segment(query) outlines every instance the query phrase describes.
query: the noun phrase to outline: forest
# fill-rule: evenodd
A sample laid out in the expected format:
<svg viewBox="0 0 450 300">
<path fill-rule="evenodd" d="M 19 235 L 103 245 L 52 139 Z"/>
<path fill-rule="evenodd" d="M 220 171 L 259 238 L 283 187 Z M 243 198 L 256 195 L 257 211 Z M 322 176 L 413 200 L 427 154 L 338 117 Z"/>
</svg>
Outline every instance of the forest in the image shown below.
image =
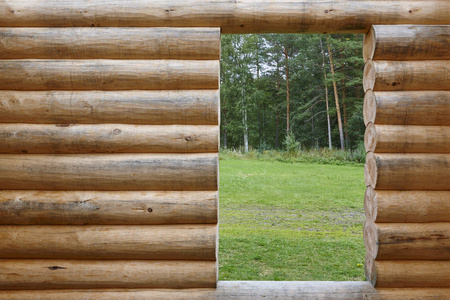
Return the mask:
<svg viewBox="0 0 450 300">
<path fill-rule="evenodd" d="M 362 111 L 364 94 L 362 84 L 364 62 L 362 56 L 363 35 L 355 34 L 308 35 L 292 34 L 250 34 L 246 35 L 222 35 L 221 58 L 221 148 L 244 152 L 271 150 L 316 149 L 323 148 L 352 150 L 363 146 L 364 127 Z"/>
</svg>

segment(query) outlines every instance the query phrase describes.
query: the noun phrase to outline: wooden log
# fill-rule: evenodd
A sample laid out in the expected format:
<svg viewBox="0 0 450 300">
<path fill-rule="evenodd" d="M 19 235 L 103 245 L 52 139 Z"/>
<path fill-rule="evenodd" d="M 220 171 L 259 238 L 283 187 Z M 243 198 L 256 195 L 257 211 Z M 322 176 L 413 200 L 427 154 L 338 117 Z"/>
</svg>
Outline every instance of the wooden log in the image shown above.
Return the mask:
<svg viewBox="0 0 450 300">
<path fill-rule="evenodd" d="M 125 191 L 146 190 L 217 190 L 218 170 L 218 154 L 107 154 L 73 155 L 5 154 L 0 156 L 0 189 L 55 190 L 121 190 Z"/>
<path fill-rule="evenodd" d="M 364 140 L 366 152 L 389 153 L 450 153 L 450 126 L 435 126 L 393 125 L 374 125 L 373 123 L 369 123 L 366 128 Z"/>
<path fill-rule="evenodd" d="M 367 299 L 372 300 L 388 300 L 392 299 L 401 300 L 425 300 L 446 299 L 450 293 L 450 288 L 377 288 L 375 293 L 368 295 Z"/>
<path fill-rule="evenodd" d="M 121 191 L 111 192 L 87 191 L 36 191 L 12 190 L 8 191 L 2 190 L 0 194 L 0 225 L 140 225 L 163 224 L 180 224 L 217 223 L 218 203 L 218 192 L 198 192 L 186 191 L 182 192 L 148 191 L 141 191 L 125 192 Z"/>
<path fill-rule="evenodd" d="M 432 2 L 428 1 L 353 1 L 339 0 L 331 2 L 326 0 L 280 0 L 275 2 L 246 0 L 234 2 L 225 2 L 217 0 L 181 1 L 154 0 L 150 2 L 145 0 L 111 0 L 100 3 L 93 3 L 86 0 L 77 0 L 69 2 L 61 0 L 51 0 L 43 2 L 19 0 L 13 2 L 9 1 L 0 4 L 0 27 L 69 27 L 78 26 L 127 27 L 139 26 L 148 27 L 221 27 L 223 33 L 335 33 L 339 32 L 356 33 L 365 33 L 375 24 L 448 24 L 448 14 L 450 7 L 449 1 L 437 0 Z"/>
<path fill-rule="evenodd" d="M 393 25 L 374 25 L 364 37 L 363 56 L 365 62 L 369 59 L 380 60 L 435 60 L 450 59 L 450 26 L 446 25 L 441 26 L 437 25 Z"/>
<path fill-rule="evenodd" d="M 0 300 L 55 300 L 64 299 L 68 300 L 91 299 L 107 299 L 120 300 L 126 298 L 137 300 L 158 300 L 162 299 L 181 300 L 189 299 L 204 300 L 212 300 L 237 299 L 248 300 L 274 298 L 293 300 L 302 299 L 341 299 L 345 300 L 352 299 L 385 300 L 428 300 L 445 299 L 450 292 L 450 288 L 380 288 L 374 289 L 369 282 L 359 281 L 354 282 L 298 281 L 291 281 L 287 282 L 277 281 L 219 281 L 216 289 L 199 288 L 201 289 L 121 289 L 47 290 L 14 290 L 0 291 Z"/>
<path fill-rule="evenodd" d="M 406 259 L 415 260 L 450 260 L 450 222 L 418 223 L 375 223 L 370 219 L 366 219 L 364 226 L 364 241 L 367 252 L 372 258 L 382 260 L 402 260 Z"/>
<path fill-rule="evenodd" d="M 450 154 L 398 154 L 390 153 L 376 154 L 369 152 L 366 157 L 366 163 L 370 180 L 370 186 L 375 189 L 388 190 L 449 190 L 450 184 Z"/>
<path fill-rule="evenodd" d="M 119 28 L 0 28 L 0 59 L 129 59 L 170 59 L 193 60 L 220 60 L 220 28 L 129 28 L 121 27 Z"/>
<path fill-rule="evenodd" d="M 450 60 L 437 60 L 415 61 L 385 61 L 367 60 L 364 70 L 364 76 L 363 81 L 364 91 L 370 90 L 377 91 L 396 91 L 419 90 L 448 90 L 450 85 Z"/>
<path fill-rule="evenodd" d="M 450 261 L 428 260 L 372 260 L 366 256 L 366 266 L 365 264 L 366 279 L 370 281 L 376 288 L 419 288 L 423 287 L 430 288 L 446 288 L 450 287 Z"/>
<path fill-rule="evenodd" d="M 375 190 L 371 187 L 367 187 L 364 201 L 365 205 L 366 217 L 371 219 L 377 223 L 412 223 L 435 222 L 450 222 L 450 191 L 407 191 Z"/>
<path fill-rule="evenodd" d="M 62 299 L 70 300 L 87 299 L 112 299 L 159 300 L 164 299 L 183 300 L 187 299 L 204 300 L 213 300 L 236 299 L 246 300 L 279 299 L 295 300 L 300 299 L 374 299 L 367 297 L 375 296 L 377 292 L 369 282 L 359 281 L 340 282 L 332 281 L 218 281 L 216 289 L 158 289 L 148 290 L 136 289 L 132 290 L 118 289 L 74 290 L 46 290 L 0 291 L 0 299 L 6 299 L 10 300 L 21 299 L 45 300 Z"/>
<path fill-rule="evenodd" d="M 0 60 L 0 89 L 7 90 L 158 90 L 207 89 L 218 89 L 219 75 L 219 60 L 89 60 Z"/>
<path fill-rule="evenodd" d="M 219 90 L 192 90 L 190 91 L 56 91 L 42 92 L 0 91 L 0 123 L 33 123 L 56 124 L 87 124 L 110 123 L 151 125 L 169 125 L 173 124 L 194 125 L 218 125 Z"/>
<path fill-rule="evenodd" d="M 64 260 L 42 259 L 1 259 L 0 264 L 0 290 L 27 289 L 69 289 L 123 288 L 127 289 L 172 288 L 214 288 L 216 284 L 216 261 L 180 261 L 138 260 Z"/>
<path fill-rule="evenodd" d="M 141 125 L 111 124 L 80 125 L 74 124 L 44 125 L 37 124 L 0 124 L 0 153 L 66 154 L 87 153 L 193 153 L 218 152 L 219 130 L 218 126 L 168 125 L 153 126 Z"/>
<path fill-rule="evenodd" d="M 54 225 L 12 226 L 5 225 L 0 227 L 0 238 L 2 242 L 0 246 L 0 258 L 18 258 L 27 259 L 31 258 L 54 259 L 91 259 L 95 260 L 110 259 L 124 259 L 145 260 L 149 259 L 188 260 L 216 260 L 216 238 L 217 226 L 213 224 L 199 224 L 195 225 L 161 225 L 149 226 L 109 225 L 93 226 L 89 225 L 75 226 Z"/>
<path fill-rule="evenodd" d="M 402 92 L 398 91 L 394 92 L 375 92 L 368 90 L 365 95 L 363 112 L 365 125 L 371 122 L 375 124 L 400 125 L 423 125 L 427 126 L 432 125 L 450 126 L 450 91 L 410 91 Z"/>
</svg>

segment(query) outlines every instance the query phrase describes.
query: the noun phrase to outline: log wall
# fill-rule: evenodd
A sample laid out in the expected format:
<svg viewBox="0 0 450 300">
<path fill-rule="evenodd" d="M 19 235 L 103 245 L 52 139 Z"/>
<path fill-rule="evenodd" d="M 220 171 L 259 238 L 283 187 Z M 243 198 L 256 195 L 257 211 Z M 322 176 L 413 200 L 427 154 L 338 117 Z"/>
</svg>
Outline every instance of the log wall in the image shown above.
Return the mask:
<svg viewBox="0 0 450 300">
<path fill-rule="evenodd" d="M 220 28 L 125 28 L 50 27 L 28 28 L 3 27 L 0 31 L 0 239 L 0 290 L 33 290 L 33 298 L 46 297 L 49 290 L 68 289 L 174 289 L 215 288 L 217 281 L 217 234 L 218 188 Z M 7 297 L 9 292 L 0 291 L 0 298 Z"/>
<path fill-rule="evenodd" d="M 365 142 L 367 153 L 365 169 L 366 188 L 365 201 L 366 222 L 364 226 L 364 239 L 367 252 L 365 268 L 366 277 L 386 299 L 409 298 L 410 289 L 423 289 L 415 297 L 422 299 L 432 295 L 443 298 L 449 297 L 450 277 L 450 83 L 450 25 L 444 26 L 373 26 L 365 37 L 364 46 L 364 57 L 366 61 L 364 76 L 364 87 L 366 94 L 364 104 L 364 120 L 366 125 Z M 442 290 L 436 295 L 436 289 Z"/>
</svg>

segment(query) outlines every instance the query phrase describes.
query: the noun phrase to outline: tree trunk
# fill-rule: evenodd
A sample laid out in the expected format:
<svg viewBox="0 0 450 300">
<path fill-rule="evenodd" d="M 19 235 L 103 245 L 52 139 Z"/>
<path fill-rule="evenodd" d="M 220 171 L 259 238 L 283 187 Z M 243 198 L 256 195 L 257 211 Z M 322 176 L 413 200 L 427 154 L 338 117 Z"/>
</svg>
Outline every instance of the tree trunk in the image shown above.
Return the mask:
<svg viewBox="0 0 450 300">
<path fill-rule="evenodd" d="M 344 150 L 344 138 L 342 122 L 340 110 L 338 95 L 336 81 L 334 77 L 334 68 L 332 59 L 332 55 L 330 47 L 329 38 L 328 34 L 327 37 L 327 44 L 328 48 L 330 65 L 332 74 L 334 92 L 336 107 L 339 131 L 340 138 L 341 150 Z"/>
<path fill-rule="evenodd" d="M 290 105 L 289 78 L 289 70 L 288 53 L 286 45 L 284 48 L 285 59 L 286 71 L 285 69 L 286 75 L 286 95 L 287 113 L 287 117 L 286 115 L 287 121 L 287 132 L 291 131 L 290 130 Z"/>
<path fill-rule="evenodd" d="M 325 95 L 326 105 L 327 119 L 328 135 L 328 139 L 329 147 L 330 151 L 332 149 L 331 130 L 330 122 L 329 107 L 328 90 L 326 81 L 327 79 L 325 67 L 325 56 L 322 41 L 320 38 L 320 43 L 323 61 L 323 66 L 322 64 L 324 76 Z"/>
<path fill-rule="evenodd" d="M 349 138 L 348 140 L 347 122 L 347 111 L 346 98 L 346 94 L 345 81 L 343 78 L 342 82 L 343 88 L 343 99 L 342 97 L 343 107 L 344 124 L 343 129 L 344 127 L 345 143 L 348 147 Z"/>
<path fill-rule="evenodd" d="M 249 152 L 248 141 L 248 134 L 247 115 L 247 111 L 245 103 L 245 93 L 243 89 L 242 91 L 242 98 L 243 114 L 243 118 L 244 136 L 244 149 L 245 153 L 247 153 Z"/>
</svg>

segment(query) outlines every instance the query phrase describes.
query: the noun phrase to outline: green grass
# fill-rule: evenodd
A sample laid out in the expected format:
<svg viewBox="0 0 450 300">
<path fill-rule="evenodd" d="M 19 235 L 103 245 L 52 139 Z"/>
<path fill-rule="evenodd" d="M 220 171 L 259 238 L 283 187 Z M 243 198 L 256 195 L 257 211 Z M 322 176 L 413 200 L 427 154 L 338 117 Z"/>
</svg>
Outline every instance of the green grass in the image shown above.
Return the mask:
<svg viewBox="0 0 450 300">
<path fill-rule="evenodd" d="M 220 191 L 219 276 L 220 280 L 352 280 L 364 280 L 363 267 L 365 253 L 362 235 L 364 218 L 363 203 L 364 188 L 363 167 L 359 165 L 336 165 L 313 163 L 291 163 L 233 157 L 222 155 L 220 163 Z"/>
</svg>

